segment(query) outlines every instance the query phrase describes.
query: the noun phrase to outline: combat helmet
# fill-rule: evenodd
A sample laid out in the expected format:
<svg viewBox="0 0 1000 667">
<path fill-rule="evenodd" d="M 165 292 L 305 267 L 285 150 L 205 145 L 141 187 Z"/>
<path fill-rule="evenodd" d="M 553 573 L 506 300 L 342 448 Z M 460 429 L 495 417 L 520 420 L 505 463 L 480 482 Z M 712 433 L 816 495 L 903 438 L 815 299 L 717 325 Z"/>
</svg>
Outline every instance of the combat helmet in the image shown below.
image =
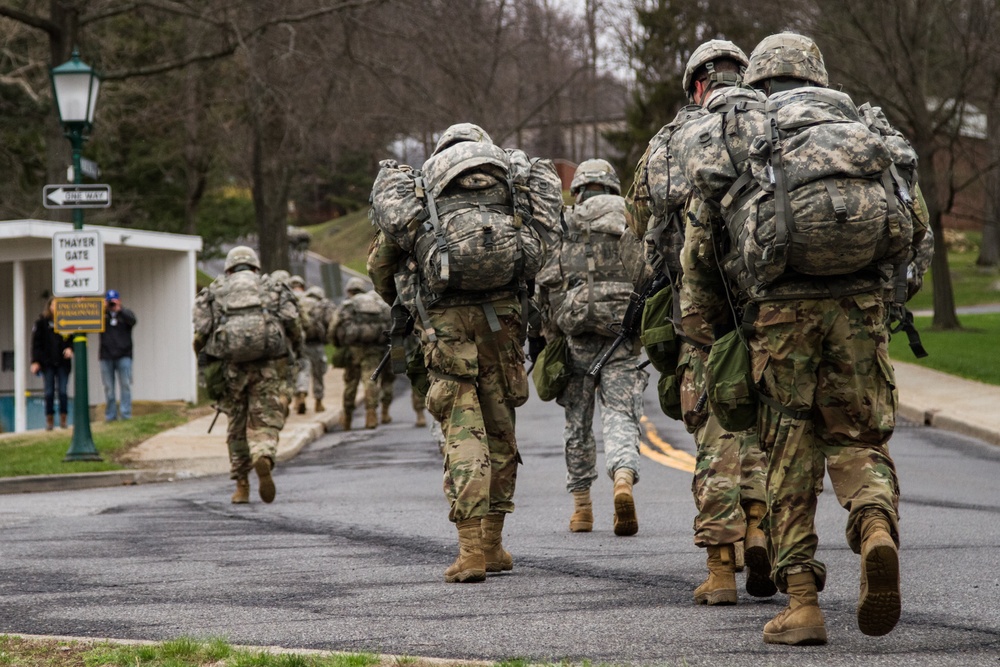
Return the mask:
<svg viewBox="0 0 1000 667">
<path fill-rule="evenodd" d="M 485 130 L 476 124 L 468 123 L 459 123 L 451 126 L 442 133 L 432 153 L 434 155 L 455 144 L 466 141 L 488 143 L 492 143 L 492 139 Z"/>
<path fill-rule="evenodd" d="M 228 272 L 241 265 L 247 265 L 259 271 L 261 267 L 259 259 L 255 251 L 251 248 L 247 246 L 237 246 L 228 251 L 224 267 L 224 271 Z"/>
<path fill-rule="evenodd" d="M 577 197 L 587 184 L 595 184 L 602 185 L 606 193 L 621 194 L 621 183 L 613 167 L 608 161 L 599 158 L 586 160 L 578 165 L 570 186 L 570 193 Z"/>
<path fill-rule="evenodd" d="M 317 285 L 311 287 L 306 291 L 306 295 L 320 299 L 325 299 L 325 292 L 322 287 Z"/>
<path fill-rule="evenodd" d="M 788 78 L 804 80 L 821 87 L 827 87 L 829 83 L 828 75 L 822 54 L 813 39 L 797 33 L 785 32 L 766 37 L 756 46 L 750 56 L 744 80 L 747 85 L 755 85 L 763 80 L 777 78 Z"/>
<path fill-rule="evenodd" d="M 273 281 L 286 285 L 289 285 L 290 276 L 289 272 L 283 269 L 279 269 L 272 272 L 270 275 Z"/>
<path fill-rule="evenodd" d="M 687 63 L 683 76 L 682 87 L 689 100 L 693 100 L 691 89 L 693 85 L 695 73 L 703 67 L 709 71 L 709 82 L 727 85 L 739 85 L 749 62 L 745 53 L 731 41 L 715 39 L 706 42 L 697 47 L 691 55 Z M 727 59 L 737 62 L 741 66 L 739 74 L 732 72 L 715 72 L 713 62 L 721 59 Z"/>
<path fill-rule="evenodd" d="M 348 294 L 364 292 L 368 291 L 365 281 L 359 277 L 351 277 L 345 285 L 345 292 Z"/>
<path fill-rule="evenodd" d="M 289 285 L 294 288 L 296 287 L 300 287 L 304 290 L 306 288 L 306 284 L 304 280 L 301 276 L 297 275 L 292 275 L 289 279 Z"/>
</svg>

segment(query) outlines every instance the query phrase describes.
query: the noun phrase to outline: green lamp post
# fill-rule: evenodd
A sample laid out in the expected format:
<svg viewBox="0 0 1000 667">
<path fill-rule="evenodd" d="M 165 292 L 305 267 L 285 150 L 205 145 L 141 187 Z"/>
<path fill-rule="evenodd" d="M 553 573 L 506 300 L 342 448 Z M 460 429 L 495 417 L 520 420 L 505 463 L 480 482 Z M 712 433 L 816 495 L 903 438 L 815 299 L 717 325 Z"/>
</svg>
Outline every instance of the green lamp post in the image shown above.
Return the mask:
<svg viewBox="0 0 1000 667">
<path fill-rule="evenodd" d="M 75 48 L 70 60 L 50 70 L 51 78 L 60 121 L 65 135 L 71 142 L 73 165 L 73 181 L 77 184 L 82 183 L 81 162 L 82 148 L 92 128 L 95 108 L 100 87 L 100 77 L 91 67 L 80 60 L 78 52 Z M 76 369 L 74 375 L 74 426 L 72 443 L 63 461 L 103 461 L 94 444 L 90 426 L 86 335 L 74 334 L 73 350 Z M 82 208 L 73 208 L 74 229 L 82 229 L 84 213 Z"/>
</svg>

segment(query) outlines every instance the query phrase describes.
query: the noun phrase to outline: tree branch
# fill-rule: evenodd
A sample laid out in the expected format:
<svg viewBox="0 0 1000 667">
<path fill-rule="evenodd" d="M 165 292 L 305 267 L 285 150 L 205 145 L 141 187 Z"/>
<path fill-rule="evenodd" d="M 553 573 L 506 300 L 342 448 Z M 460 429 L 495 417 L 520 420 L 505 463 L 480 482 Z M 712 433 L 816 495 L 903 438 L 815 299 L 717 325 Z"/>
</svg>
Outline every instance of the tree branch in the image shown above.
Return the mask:
<svg viewBox="0 0 1000 667">
<path fill-rule="evenodd" d="M 9 7 L 0 6 L 0 17 L 6 17 L 26 25 L 43 31 L 51 35 L 58 33 L 58 27 L 50 20 Z"/>
</svg>

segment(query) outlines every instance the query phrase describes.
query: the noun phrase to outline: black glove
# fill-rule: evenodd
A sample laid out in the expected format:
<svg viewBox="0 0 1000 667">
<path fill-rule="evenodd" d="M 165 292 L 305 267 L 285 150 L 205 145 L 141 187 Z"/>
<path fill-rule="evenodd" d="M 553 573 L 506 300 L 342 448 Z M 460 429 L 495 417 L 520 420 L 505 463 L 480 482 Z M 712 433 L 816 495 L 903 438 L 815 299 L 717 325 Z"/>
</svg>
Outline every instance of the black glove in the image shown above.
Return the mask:
<svg viewBox="0 0 1000 667">
<path fill-rule="evenodd" d="M 546 346 L 546 339 L 542 336 L 538 336 L 536 337 L 528 337 L 528 357 L 531 362 L 536 362 L 538 357 Z"/>
</svg>

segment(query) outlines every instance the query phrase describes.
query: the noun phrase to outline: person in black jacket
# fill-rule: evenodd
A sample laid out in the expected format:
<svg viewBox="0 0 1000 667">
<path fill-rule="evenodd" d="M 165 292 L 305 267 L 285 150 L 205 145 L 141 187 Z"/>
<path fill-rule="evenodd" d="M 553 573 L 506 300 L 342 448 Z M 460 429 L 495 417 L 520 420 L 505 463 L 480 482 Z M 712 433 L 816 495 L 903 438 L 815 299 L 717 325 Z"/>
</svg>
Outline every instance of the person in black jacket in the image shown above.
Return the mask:
<svg viewBox="0 0 1000 667">
<path fill-rule="evenodd" d="M 52 430 L 54 423 L 54 401 L 58 389 L 60 419 L 60 428 L 67 428 L 68 403 L 67 390 L 68 378 L 71 370 L 73 353 L 71 339 L 55 332 L 53 312 L 53 298 L 49 298 L 43 312 L 33 326 L 30 369 L 33 374 L 42 374 L 44 379 L 46 430 Z"/>
<path fill-rule="evenodd" d="M 99 356 L 102 381 L 105 393 L 105 421 L 109 422 L 118 419 L 127 420 L 131 418 L 132 408 L 131 394 L 133 345 L 132 330 L 137 321 L 135 314 L 129 309 L 122 307 L 119 291 L 107 290 L 106 301 L 105 329 L 100 338 Z M 120 407 L 116 402 L 115 388 L 116 376 L 120 389 Z"/>
</svg>

